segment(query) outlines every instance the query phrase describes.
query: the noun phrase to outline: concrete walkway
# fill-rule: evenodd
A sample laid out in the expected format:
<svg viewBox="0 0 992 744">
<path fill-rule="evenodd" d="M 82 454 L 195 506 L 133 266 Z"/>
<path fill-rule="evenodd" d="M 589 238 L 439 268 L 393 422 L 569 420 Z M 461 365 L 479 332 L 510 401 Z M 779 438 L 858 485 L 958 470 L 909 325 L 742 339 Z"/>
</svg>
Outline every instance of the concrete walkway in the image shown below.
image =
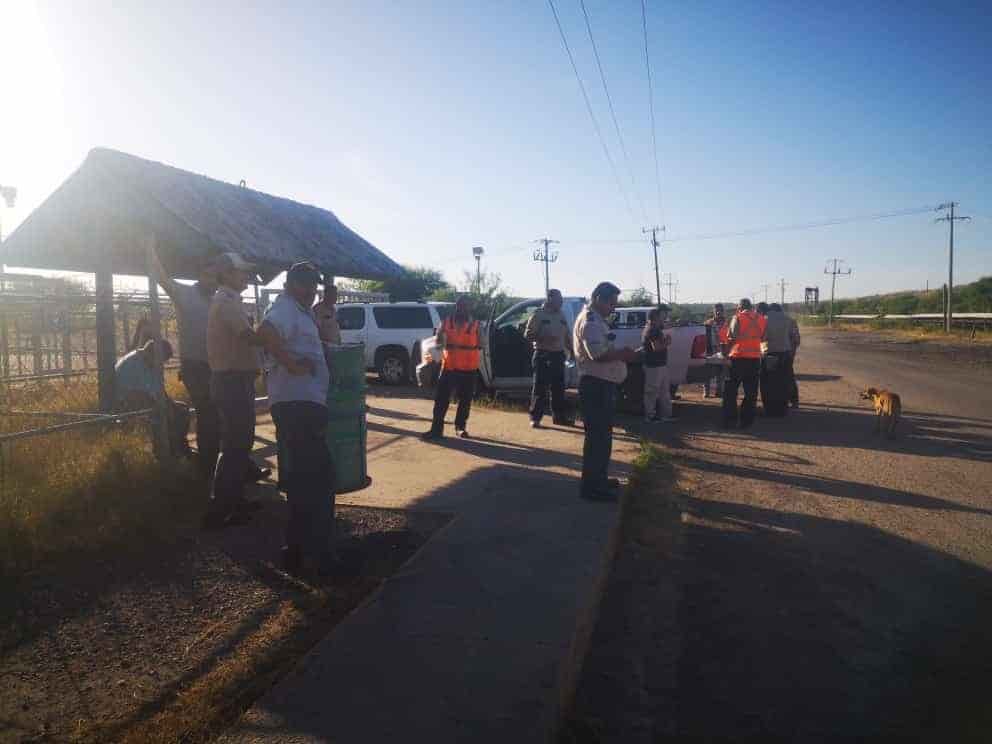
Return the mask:
<svg viewBox="0 0 992 744">
<path fill-rule="evenodd" d="M 404 568 L 312 650 L 300 665 L 251 709 L 223 740 L 234 742 L 455 742 L 545 742 L 554 718 L 559 677 L 580 617 L 590 604 L 617 515 L 616 505 L 583 502 L 577 497 L 582 441 L 581 429 L 529 429 L 525 413 L 474 409 L 469 425 L 473 440 L 446 439 L 438 444 L 422 443 L 416 435 L 428 428 L 431 402 L 417 398 L 369 397 L 369 471 L 374 481 L 371 488 L 339 498 L 339 503 L 443 511 L 456 515 Z M 636 441 L 617 432 L 613 460 L 628 464 L 637 450 Z M 273 438 L 263 424 L 258 435 Z"/>
</svg>

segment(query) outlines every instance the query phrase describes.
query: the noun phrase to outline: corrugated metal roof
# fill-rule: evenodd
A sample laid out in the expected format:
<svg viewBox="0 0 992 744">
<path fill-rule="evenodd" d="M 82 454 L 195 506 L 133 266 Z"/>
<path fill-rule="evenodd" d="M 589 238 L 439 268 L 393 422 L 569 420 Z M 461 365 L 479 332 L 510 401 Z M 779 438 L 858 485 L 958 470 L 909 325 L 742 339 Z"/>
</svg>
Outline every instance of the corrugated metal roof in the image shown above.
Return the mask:
<svg viewBox="0 0 992 744">
<path fill-rule="evenodd" d="M 399 275 L 404 269 L 324 209 L 288 200 L 109 149 L 92 149 L 83 164 L 1 244 L 0 262 L 10 265 L 57 270 L 95 272 L 104 261 L 115 274 L 147 274 L 142 237 L 154 233 L 167 270 L 179 277 L 193 278 L 202 262 L 217 253 L 234 250 L 263 267 L 266 281 L 298 260 L 310 260 L 324 272 L 343 277 L 383 279 Z"/>
</svg>

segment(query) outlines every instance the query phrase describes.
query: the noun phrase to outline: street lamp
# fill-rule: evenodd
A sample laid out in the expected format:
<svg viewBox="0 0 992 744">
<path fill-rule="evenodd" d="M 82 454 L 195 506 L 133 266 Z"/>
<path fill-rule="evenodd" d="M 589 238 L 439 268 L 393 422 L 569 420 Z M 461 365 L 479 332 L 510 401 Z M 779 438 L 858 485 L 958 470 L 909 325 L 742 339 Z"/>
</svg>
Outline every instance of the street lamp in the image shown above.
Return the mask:
<svg viewBox="0 0 992 744">
<path fill-rule="evenodd" d="M 484 248 L 481 246 L 472 246 L 472 252 L 477 264 L 476 291 L 477 294 L 481 294 L 481 259 L 484 253 Z"/>
</svg>

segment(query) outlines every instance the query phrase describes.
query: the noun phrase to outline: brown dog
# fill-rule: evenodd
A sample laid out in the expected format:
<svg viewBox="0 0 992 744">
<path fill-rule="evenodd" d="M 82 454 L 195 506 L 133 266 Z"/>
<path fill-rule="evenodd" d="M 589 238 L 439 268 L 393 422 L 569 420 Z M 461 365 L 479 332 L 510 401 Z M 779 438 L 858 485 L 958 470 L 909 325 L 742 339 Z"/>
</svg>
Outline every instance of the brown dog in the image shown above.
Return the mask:
<svg viewBox="0 0 992 744">
<path fill-rule="evenodd" d="M 895 430 L 901 416 L 901 400 L 899 395 L 886 390 L 880 390 L 873 387 L 868 387 L 860 395 L 861 399 L 872 400 L 877 417 L 876 433 L 884 431 L 890 439 L 895 438 Z"/>
</svg>

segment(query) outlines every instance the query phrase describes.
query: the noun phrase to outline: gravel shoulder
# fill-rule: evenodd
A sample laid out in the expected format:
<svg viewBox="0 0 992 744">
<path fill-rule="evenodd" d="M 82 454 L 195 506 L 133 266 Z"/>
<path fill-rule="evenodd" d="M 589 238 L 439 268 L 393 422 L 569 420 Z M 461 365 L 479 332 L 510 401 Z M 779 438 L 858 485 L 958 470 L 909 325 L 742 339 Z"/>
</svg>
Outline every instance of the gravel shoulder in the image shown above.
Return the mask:
<svg viewBox="0 0 992 744">
<path fill-rule="evenodd" d="M 988 629 L 992 614 L 992 407 L 982 382 L 987 373 L 942 354 L 929 358 L 833 339 L 829 332 L 808 333 L 798 363 L 803 408 L 784 420 L 759 419 L 751 433 L 718 430 L 718 407 L 686 389 L 680 427 L 648 434 L 671 459 L 673 470 L 629 494 L 649 528 L 630 529 L 610 584 L 578 694 L 571 741 L 986 741 L 992 718 L 985 700 L 992 650 Z M 871 433 L 872 415 L 856 394 L 867 383 L 900 391 L 908 412 L 898 440 L 880 440 Z"/>
<path fill-rule="evenodd" d="M 286 514 L 286 504 L 270 487 L 259 487 L 266 505 L 247 526 L 206 534 L 190 529 L 168 544 L 149 545 L 138 554 L 109 556 L 83 565 L 51 567 L 48 572 L 30 577 L 18 588 L 0 623 L 0 674 L 4 691 L 0 699 L 0 741 L 204 741 L 234 719 L 366 596 L 404 563 L 447 519 L 447 515 L 339 505 L 336 526 L 343 566 L 330 582 L 320 585 L 289 576 L 277 568 Z"/>
</svg>

